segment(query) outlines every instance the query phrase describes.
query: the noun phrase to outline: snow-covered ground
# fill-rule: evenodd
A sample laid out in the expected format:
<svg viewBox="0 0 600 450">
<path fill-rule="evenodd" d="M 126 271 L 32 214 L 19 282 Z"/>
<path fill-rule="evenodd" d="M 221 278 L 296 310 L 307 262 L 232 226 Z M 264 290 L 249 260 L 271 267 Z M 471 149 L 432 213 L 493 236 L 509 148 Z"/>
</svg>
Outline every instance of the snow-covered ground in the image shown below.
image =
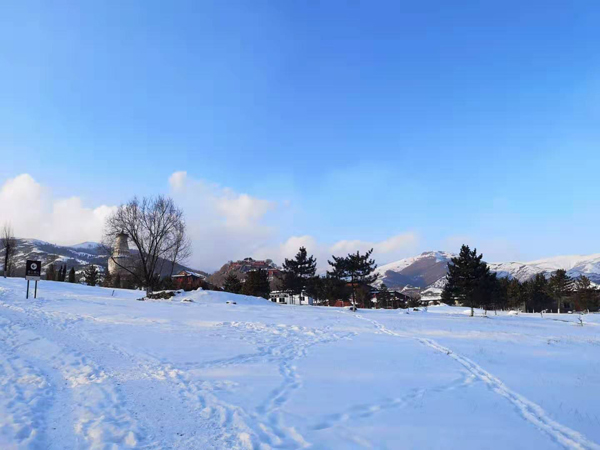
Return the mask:
<svg viewBox="0 0 600 450">
<path fill-rule="evenodd" d="M 375 311 L 352 312 L 333 308 L 279 305 L 255 298 L 200 291 L 179 296 L 170 301 L 137 301 L 141 293 L 41 281 L 37 299 L 24 299 L 24 279 L 0 279 L 0 448 L 42 449 L 104 448 L 197 449 L 251 448 L 462 448 L 600 448 L 600 315 L 586 315 L 582 327 L 576 315 L 498 315 L 470 318 L 462 308 L 430 307 L 427 312 Z"/>
</svg>

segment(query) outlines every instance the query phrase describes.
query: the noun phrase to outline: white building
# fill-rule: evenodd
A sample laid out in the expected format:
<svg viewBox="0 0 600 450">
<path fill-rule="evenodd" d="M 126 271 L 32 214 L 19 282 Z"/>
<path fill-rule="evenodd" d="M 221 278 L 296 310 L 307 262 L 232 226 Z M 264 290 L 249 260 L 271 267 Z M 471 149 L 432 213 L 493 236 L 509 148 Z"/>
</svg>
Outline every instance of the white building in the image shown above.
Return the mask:
<svg viewBox="0 0 600 450">
<path fill-rule="evenodd" d="M 131 253 L 129 249 L 128 240 L 128 235 L 122 232 L 116 236 L 113 248 L 112 254 L 109 258 L 108 263 L 108 271 L 112 277 L 120 276 L 123 279 L 130 277 L 134 267 L 134 265 Z"/>
<path fill-rule="evenodd" d="M 420 303 L 425 306 L 441 303 L 442 301 L 441 295 L 443 289 L 439 288 L 432 287 L 421 292 L 421 296 Z"/>
<path fill-rule="evenodd" d="M 307 305 L 313 305 L 314 300 L 304 291 L 299 294 L 293 294 L 287 291 L 272 291 L 270 294 L 270 299 L 272 302 L 284 304 Z"/>
</svg>

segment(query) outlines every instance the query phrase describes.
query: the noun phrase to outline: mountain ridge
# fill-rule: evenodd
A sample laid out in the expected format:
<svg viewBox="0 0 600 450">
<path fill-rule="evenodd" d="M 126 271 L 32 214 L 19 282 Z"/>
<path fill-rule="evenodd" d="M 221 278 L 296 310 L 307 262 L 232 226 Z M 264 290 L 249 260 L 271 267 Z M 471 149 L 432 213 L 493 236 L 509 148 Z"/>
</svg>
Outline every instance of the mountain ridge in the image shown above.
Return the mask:
<svg viewBox="0 0 600 450">
<path fill-rule="evenodd" d="M 14 263 L 13 276 L 24 276 L 25 272 L 25 264 L 27 259 L 40 260 L 42 263 L 42 273 L 51 265 L 65 265 L 69 268 L 74 267 L 76 271 L 80 271 L 86 266 L 92 264 L 97 265 L 102 273 L 107 269 L 109 255 L 103 245 L 99 243 L 88 241 L 70 246 L 66 245 L 58 245 L 37 239 L 25 238 L 16 238 L 17 243 L 16 248 L 16 252 L 13 258 Z M 180 264 L 175 264 L 173 272 L 176 273 L 182 270 L 187 270 L 204 274 L 204 272 L 196 270 Z M 162 275 L 168 275 L 170 272 L 170 263 L 166 263 Z M 4 261 L 0 261 L 0 266 L 3 262 Z"/>
<path fill-rule="evenodd" d="M 448 261 L 456 254 L 442 251 L 429 251 L 413 257 L 406 258 L 380 266 L 375 271 L 380 276 L 375 284 L 379 286 L 383 284 L 392 289 L 404 288 L 408 286 L 424 289 L 435 287 L 440 288 L 444 287 Z M 516 261 L 488 263 L 491 271 L 496 273 L 500 277 L 515 278 L 522 282 L 526 281 L 541 273 L 548 277 L 557 270 L 562 269 L 566 270 L 568 275 L 575 278 L 585 275 L 595 284 L 600 284 L 600 254 L 591 254 L 589 255 L 569 255 L 549 257 L 527 262 Z"/>
</svg>

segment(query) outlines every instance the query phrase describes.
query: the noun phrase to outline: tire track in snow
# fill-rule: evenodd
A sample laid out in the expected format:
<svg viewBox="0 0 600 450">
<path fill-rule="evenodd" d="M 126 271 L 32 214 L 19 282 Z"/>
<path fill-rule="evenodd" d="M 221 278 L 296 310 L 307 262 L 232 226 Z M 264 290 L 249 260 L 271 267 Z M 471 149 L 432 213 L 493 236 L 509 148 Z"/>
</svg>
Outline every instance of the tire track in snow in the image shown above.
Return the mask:
<svg viewBox="0 0 600 450">
<path fill-rule="evenodd" d="M 552 439 L 566 448 L 583 450 L 587 449 L 600 450 L 600 445 L 588 439 L 582 434 L 551 419 L 543 408 L 507 387 L 502 381 L 468 358 L 458 354 L 430 339 L 413 336 L 413 338 L 424 345 L 448 356 L 460 364 L 477 378 L 485 383 L 494 392 L 503 397 L 515 406 L 524 419 L 545 433 Z M 402 334 L 394 332 L 375 320 L 364 317 L 356 313 L 357 318 L 370 322 L 381 332 L 392 336 L 406 338 Z"/>
</svg>

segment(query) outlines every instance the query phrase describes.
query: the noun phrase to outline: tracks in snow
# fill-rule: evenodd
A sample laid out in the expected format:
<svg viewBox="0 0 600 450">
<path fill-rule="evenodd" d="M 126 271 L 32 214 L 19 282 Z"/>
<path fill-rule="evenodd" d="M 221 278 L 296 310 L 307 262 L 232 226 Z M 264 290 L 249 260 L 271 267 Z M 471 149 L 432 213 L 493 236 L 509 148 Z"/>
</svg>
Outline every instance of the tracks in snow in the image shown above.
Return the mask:
<svg viewBox="0 0 600 450">
<path fill-rule="evenodd" d="M 14 424 L 21 425 L 20 431 L 14 436 L 12 442 L 18 442 L 20 446 L 36 445 L 52 443 L 65 448 L 106 448 L 111 445 L 117 448 L 132 448 L 139 445 L 140 430 L 136 421 L 128 412 L 124 399 L 117 388 L 111 375 L 78 349 L 72 346 L 72 341 L 65 340 L 65 334 L 58 332 L 42 315 L 32 314 L 22 308 L 0 301 L 5 312 L 0 328 L 7 349 L 9 369 L 3 364 L 5 374 L 9 371 L 11 376 L 0 376 L 0 383 L 11 382 L 17 395 L 7 403 L 14 406 L 5 420 L 0 418 L 3 430 L 7 428 L 4 420 L 10 421 L 9 428 L 16 429 Z M 65 409 L 71 410 L 71 417 L 64 418 Z M 53 405 L 62 404 L 60 411 L 53 411 Z M 49 424 L 51 415 L 55 422 Z"/>
<path fill-rule="evenodd" d="M 514 405 L 524 419 L 542 431 L 559 444 L 569 449 L 587 449 L 600 450 L 600 445 L 590 440 L 580 433 L 569 428 L 551 419 L 543 408 L 507 387 L 502 381 L 488 372 L 473 361 L 445 347 L 430 339 L 412 336 L 412 338 L 432 349 L 448 356 L 460 364 L 474 376 L 485 383 L 492 391 L 501 396 Z M 356 314 L 357 318 L 370 322 L 381 332 L 393 336 L 405 338 L 408 336 L 390 330 L 375 320 Z"/>
<path fill-rule="evenodd" d="M 11 448 L 16 442 L 19 447 L 34 447 L 41 444 L 45 425 L 44 416 L 52 396 L 51 387 L 48 381 L 40 371 L 33 366 L 28 364 L 14 352 L 20 345 L 17 339 L 15 327 L 6 319 L 0 318 L 0 375 L 0 392 L 4 393 L 4 397 L 0 397 L 0 448 Z"/>
<path fill-rule="evenodd" d="M 72 447 L 98 447 L 113 444 L 119 448 L 130 446 L 202 449 L 215 448 L 304 448 L 310 445 L 300 431 L 286 421 L 285 405 L 304 384 L 296 365 L 298 360 L 304 357 L 311 346 L 325 344 L 345 338 L 355 333 L 337 334 L 328 328 L 318 329 L 287 325 L 246 322 L 226 322 L 220 325 L 223 338 L 248 342 L 256 346 L 257 352 L 207 362 L 182 368 L 147 354 L 131 354 L 118 345 L 86 331 L 84 318 L 74 314 L 60 314 L 44 310 L 41 303 L 30 305 L 26 308 L 19 305 L 0 301 L 0 305 L 18 328 L 18 340 L 27 347 L 20 348 L 17 360 L 27 358 L 47 360 L 42 374 L 49 378 L 48 388 L 66 408 L 77 405 L 72 417 L 77 420 Z M 239 386 L 230 380 L 217 381 L 202 379 L 202 370 L 266 363 L 276 366 L 282 381 L 254 408 L 235 405 L 224 398 L 233 398 Z M 123 394 L 122 390 L 131 394 L 129 380 L 145 380 L 141 386 L 155 387 L 160 393 L 153 393 L 151 398 L 164 397 L 181 399 L 173 412 L 187 424 L 195 422 L 195 426 L 176 426 L 171 436 L 161 436 L 147 425 L 157 423 L 144 414 L 139 419 L 135 409 L 131 412 L 131 396 Z M 33 417 L 32 413 L 23 413 L 23 417 Z M 73 396 L 72 404 L 65 396 Z M 43 431 L 43 423 L 36 426 Z M 118 362 L 119 367 L 115 368 L 113 362 Z M 124 388 L 117 388 L 122 381 Z M 174 406 L 172 401 L 165 406 Z"/>
</svg>

